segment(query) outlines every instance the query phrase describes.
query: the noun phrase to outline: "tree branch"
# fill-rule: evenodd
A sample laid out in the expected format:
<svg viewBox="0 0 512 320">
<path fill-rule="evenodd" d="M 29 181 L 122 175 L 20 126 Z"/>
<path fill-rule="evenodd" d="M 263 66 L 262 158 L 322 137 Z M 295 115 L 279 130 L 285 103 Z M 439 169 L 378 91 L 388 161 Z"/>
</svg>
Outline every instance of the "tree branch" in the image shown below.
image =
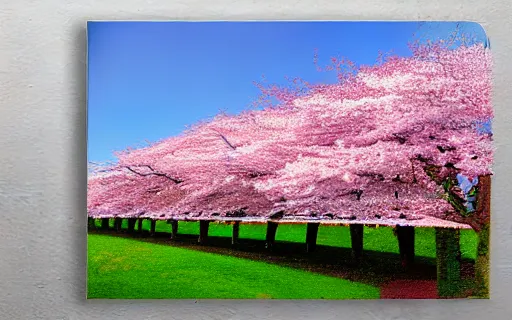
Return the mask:
<svg viewBox="0 0 512 320">
<path fill-rule="evenodd" d="M 225 137 L 225 136 L 219 133 L 220 136 L 228 146 L 234 150 L 236 149 Z"/>
<path fill-rule="evenodd" d="M 479 181 L 477 186 L 476 213 L 480 221 L 481 225 L 488 223 L 490 218 L 491 200 L 491 176 L 489 175 L 479 177 Z"/>
<path fill-rule="evenodd" d="M 134 170 L 129 166 L 123 166 L 123 167 L 131 172 L 141 176 L 148 176 L 153 175 L 157 176 L 164 177 L 172 181 L 177 184 L 184 182 L 183 181 L 183 180 L 171 177 L 164 173 L 157 172 L 149 165 L 139 165 L 136 167 L 146 167 L 152 171 L 153 172 L 148 173 L 144 173 L 138 172 Z"/>
<path fill-rule="evenodd" d="M 424 164 L 423 169 L 426 174 L 438 185 L 442 186 L 444 190 L 443 198 L 450 203 L 455 210 L 463 217 L 467 216 L 468 214 L 465 204 L 465 199 L 458 195 L 456 191 L 458 184 L 456 178 L 453 173 L 445 177 L 441 176 L 440 174 L 442 167 L 437 165 L 433 165 L 429 159 L 424 158 L 419 154 L 416 159 Z M 446 166 L 456 171 L 456 168 L 452 166 Z M 412 158 L 411 161 L 412 164 Z"/>
<path fill-rule="evenodd" d="M 411 165 L 411 169 L 413 177 L 413 182 L 412 180 L 413 185 L 415 183 L 417 183 L 417 179 L 416 175 L 415 170 L 413 159 L 410 159 Z"/>
</svg>

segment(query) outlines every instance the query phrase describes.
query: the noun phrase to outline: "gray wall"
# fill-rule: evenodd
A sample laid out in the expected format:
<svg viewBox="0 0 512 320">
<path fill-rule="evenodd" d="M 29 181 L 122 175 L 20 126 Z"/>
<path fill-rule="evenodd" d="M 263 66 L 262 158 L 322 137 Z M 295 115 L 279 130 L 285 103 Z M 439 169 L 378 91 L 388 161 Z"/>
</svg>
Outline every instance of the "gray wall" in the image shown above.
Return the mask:
<svg viewBox="0 0 512 320">
<path fill-rule="evenodd" d="M 508 32 L 512 29 L 510 0 L 468 1 L 442 0 L 416 1 L 386 0 L 355 1 L 296 0 L 234 1 L 187 0 L 107 1 L 36 0 L 15 1 L 1 0 L 0 5 L 0 319 L 317 319 L 351 318 L 356 319 L 441 319 L 464 318 L 507 319 L 512 308 L 506 295 L 512 276 L 510 246 L 512 232 L 510 214 L 505 201 L 510 198 L 511 164 L 510 144 L 511 130 L 511 64 L 506 57 L 512 47 Z M 87 19 L 134 19 L 241 20 L 245 19 L 384 20 L 445 19 L 482 21 L 491 38 L 496 62 L 494 100 L 496 108 L 495 136 L 498 147 L 493 184 L 492 283 L 492 299 L 488 301 L 321 301 L 85 301 L 86 245 L 85 213 L 86 197 L 85 25 Z"/>
</svg>

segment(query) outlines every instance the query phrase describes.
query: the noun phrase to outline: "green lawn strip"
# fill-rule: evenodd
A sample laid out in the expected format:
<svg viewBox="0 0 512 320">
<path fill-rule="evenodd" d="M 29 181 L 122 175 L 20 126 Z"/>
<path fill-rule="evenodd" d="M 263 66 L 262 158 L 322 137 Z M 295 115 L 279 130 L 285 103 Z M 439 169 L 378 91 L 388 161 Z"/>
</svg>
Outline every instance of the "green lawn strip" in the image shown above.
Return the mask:
<svg viewBox="0 0 512 320">
<path fill-rule="evenodd" d="M 378 299 L 380 290 L 376 287 L 346 280 L 256 261 L 180 248 L 138 241 L 134 239 L 111 237 L 107 235 L 90 235 L 88 237 L 88 298 L 142 298 L 146 299 L 157 298 L 201 299 L 214 298 L 241 298 L 306 299 Z"/>
</svg>

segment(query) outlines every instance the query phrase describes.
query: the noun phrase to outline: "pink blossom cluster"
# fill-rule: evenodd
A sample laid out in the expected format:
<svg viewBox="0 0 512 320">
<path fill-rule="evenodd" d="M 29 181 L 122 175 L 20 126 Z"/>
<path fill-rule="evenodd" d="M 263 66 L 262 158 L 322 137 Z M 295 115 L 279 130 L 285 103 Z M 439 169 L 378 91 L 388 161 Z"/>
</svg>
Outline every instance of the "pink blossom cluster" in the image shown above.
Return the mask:
<svg viewBox="0 0 512 320">
<path fill-rule="evenodd" d="M 140 216 L 158 219 L 183 218 L 263 217 L 268 218 L 285 217 L 353 220 L 358 221 L 385 219 L 423 220 L 431 225 L 434 218 L 456 220 L 456 213 L 442 195 L 443 189 L 425 173 L 427 166 L 436 166 L 439 174 L 455 168 L 457 172 L 471 178 L 492 173 L 493 144 L 492 134 L 474 129 L 476 121 L 490 121 L 493 116 L 491 101 L 491 58 L 489 50 L 478 44 L 451 49 L 440 46 L 416 46 L 411 57 L 390 57 L 382 64 L 359 68 L 358 72 L 340 76 L 340 83 L 329 85 L 310 85 L 307 94 L 276 87 L 262 88 L 264 94 L 272 95 L 281 101 L 280 105 L 244 112 L 237 116 L 219 115 L 210 121 L 197 124 L 182 134 L 153 144 L 147 147 L 118 153 L 118 163 L 91 175 L 88 184 L 88 213 L 92 217 Z"/>
</svg>

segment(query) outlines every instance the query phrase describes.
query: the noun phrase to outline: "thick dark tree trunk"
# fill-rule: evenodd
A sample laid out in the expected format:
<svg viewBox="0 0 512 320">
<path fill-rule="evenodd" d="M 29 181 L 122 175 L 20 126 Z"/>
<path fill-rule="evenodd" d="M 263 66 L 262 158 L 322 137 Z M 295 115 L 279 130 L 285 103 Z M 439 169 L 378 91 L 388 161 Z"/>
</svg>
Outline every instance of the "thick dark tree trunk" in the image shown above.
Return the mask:
<svg viewBox="0 0 512 320">
<path fill-rule="evenodd" d="M 270 222 L 267 223 L 266 242 L 265 244 L 267 249 L 271 249 L 274 247 L 276 234 L 278 225 L 277 223 L 268 221 Z"/>
<path fill-rule="evenodd" d="M 438 295 L 443 298 L 456 297 L 461 293 L 461 263 L 460 240 L 460 232 L 458 229 L 442 228 L 436 228 L 436 249 L 437 271 L 437 279 Z"/>
<path fill-rule="evenodd" d="M 479 227 L 477 231 L 479 242 L 478 240 L 477 255 L 475 265 L 475 279 L 476 289 L 474 294 L 478 297 L 485 298 L 490 298 L 490 251 L 491 203 L 491 176 L 480 176 L 479 180 L 477 198 L 477 217 L 479 220 Z"/>
<path fill-rule="evenodd" d="M 399 250 L 402 264 L 402 266 L 406 269 L 410 268 L 414 262 L 415 254 L 415 232 L 414 227 L 408 226 L 396 226 L 396 233 L 398 241 L 399 246 Z"/>
<path fill-rule="evenodd" d="M 137 230 L 139 234 L 142 234 L 143 230 L 143 220 L 144 219 L 140 218 L 138 220 L 138 230 Z"/>
<path fill-rule="evenodd" d="M 114 221 L 114 228 L 117 232 L 121 231 L 122 227 L 122 219 L 120 218 L 115 218 Z"/>
<path fill-rule="evenodd" d="M 134 218 L 128 218 L 128 232 L 130 233 L 134 233 L 135 226 L 136 224 L 136 219 Z"/>
<path fill-rule="evenodd" d="M 155 235 L 156 227 L 156 220 L 151 220 L 150 235 L 153 236 Z"/>
<path fill-rule="evenodd" d="M 309 252 L 314 252 L 316 249 L 318 231 L 319 227 L 319 223 L 308 223 L 307 225 L 306 238 L 306 251 Z"/>
<path fill-rule="evenodd" d="M 205 220 L 201 220 L 200 223 L 200 232 L 198 240 L 199 245 L 200 244 L 205 244 L 207 241 L 208 236 L 208 232 L 210 221 Z"/>
<path fill-rule="evenodd" d="M 176 220 L 172 220 L 170 221 L 171 227 L 171 239 L 175 239 L 177 238 L 178 230 L 178 221 Z"/>
<path fill-rule="evenodd" d="M 102 218 L 101 221 L 102 221 L 101 228 L 103 230 L 108 230 L 109 228 L 109 219 L 107 218 Z"/>
<path fill-rule="evenodd" d="M 350 227 L 351 242 L 352 248 L 352 253 L 353 257 L 356 261 L 356 262 L 360 260 L 362 258 L 363 250 L 363 243 L 364 225 L 360 224 L 351 224 Z"/>
<path fill-rule="evenodd" d="M 88 229 L 96 229 L 95 220 L 94 218 L 90 218 L 89 216 L 88 221 Z"/>
<path fill-rule="evenodd" d="M 490 284 L 490 250 L 489 252 L 490 244 L 490 223 L 486 223 L 488 224 L 483 225 L 481 229 L 478 233 L 478 241 L 477 254 L 475 264 L 475 282 L 476 286 L 475 295 L 482 298 L 489 298 Z"/>
<path fill-rule="evenodd" d="M 232 245 L 237 245 L 238 243 L 239 236 L 239 232 L 240 222 L 236 221 L 237 222 L 234 222 L 233 226 L 232 241 Z"/>
</svg>

